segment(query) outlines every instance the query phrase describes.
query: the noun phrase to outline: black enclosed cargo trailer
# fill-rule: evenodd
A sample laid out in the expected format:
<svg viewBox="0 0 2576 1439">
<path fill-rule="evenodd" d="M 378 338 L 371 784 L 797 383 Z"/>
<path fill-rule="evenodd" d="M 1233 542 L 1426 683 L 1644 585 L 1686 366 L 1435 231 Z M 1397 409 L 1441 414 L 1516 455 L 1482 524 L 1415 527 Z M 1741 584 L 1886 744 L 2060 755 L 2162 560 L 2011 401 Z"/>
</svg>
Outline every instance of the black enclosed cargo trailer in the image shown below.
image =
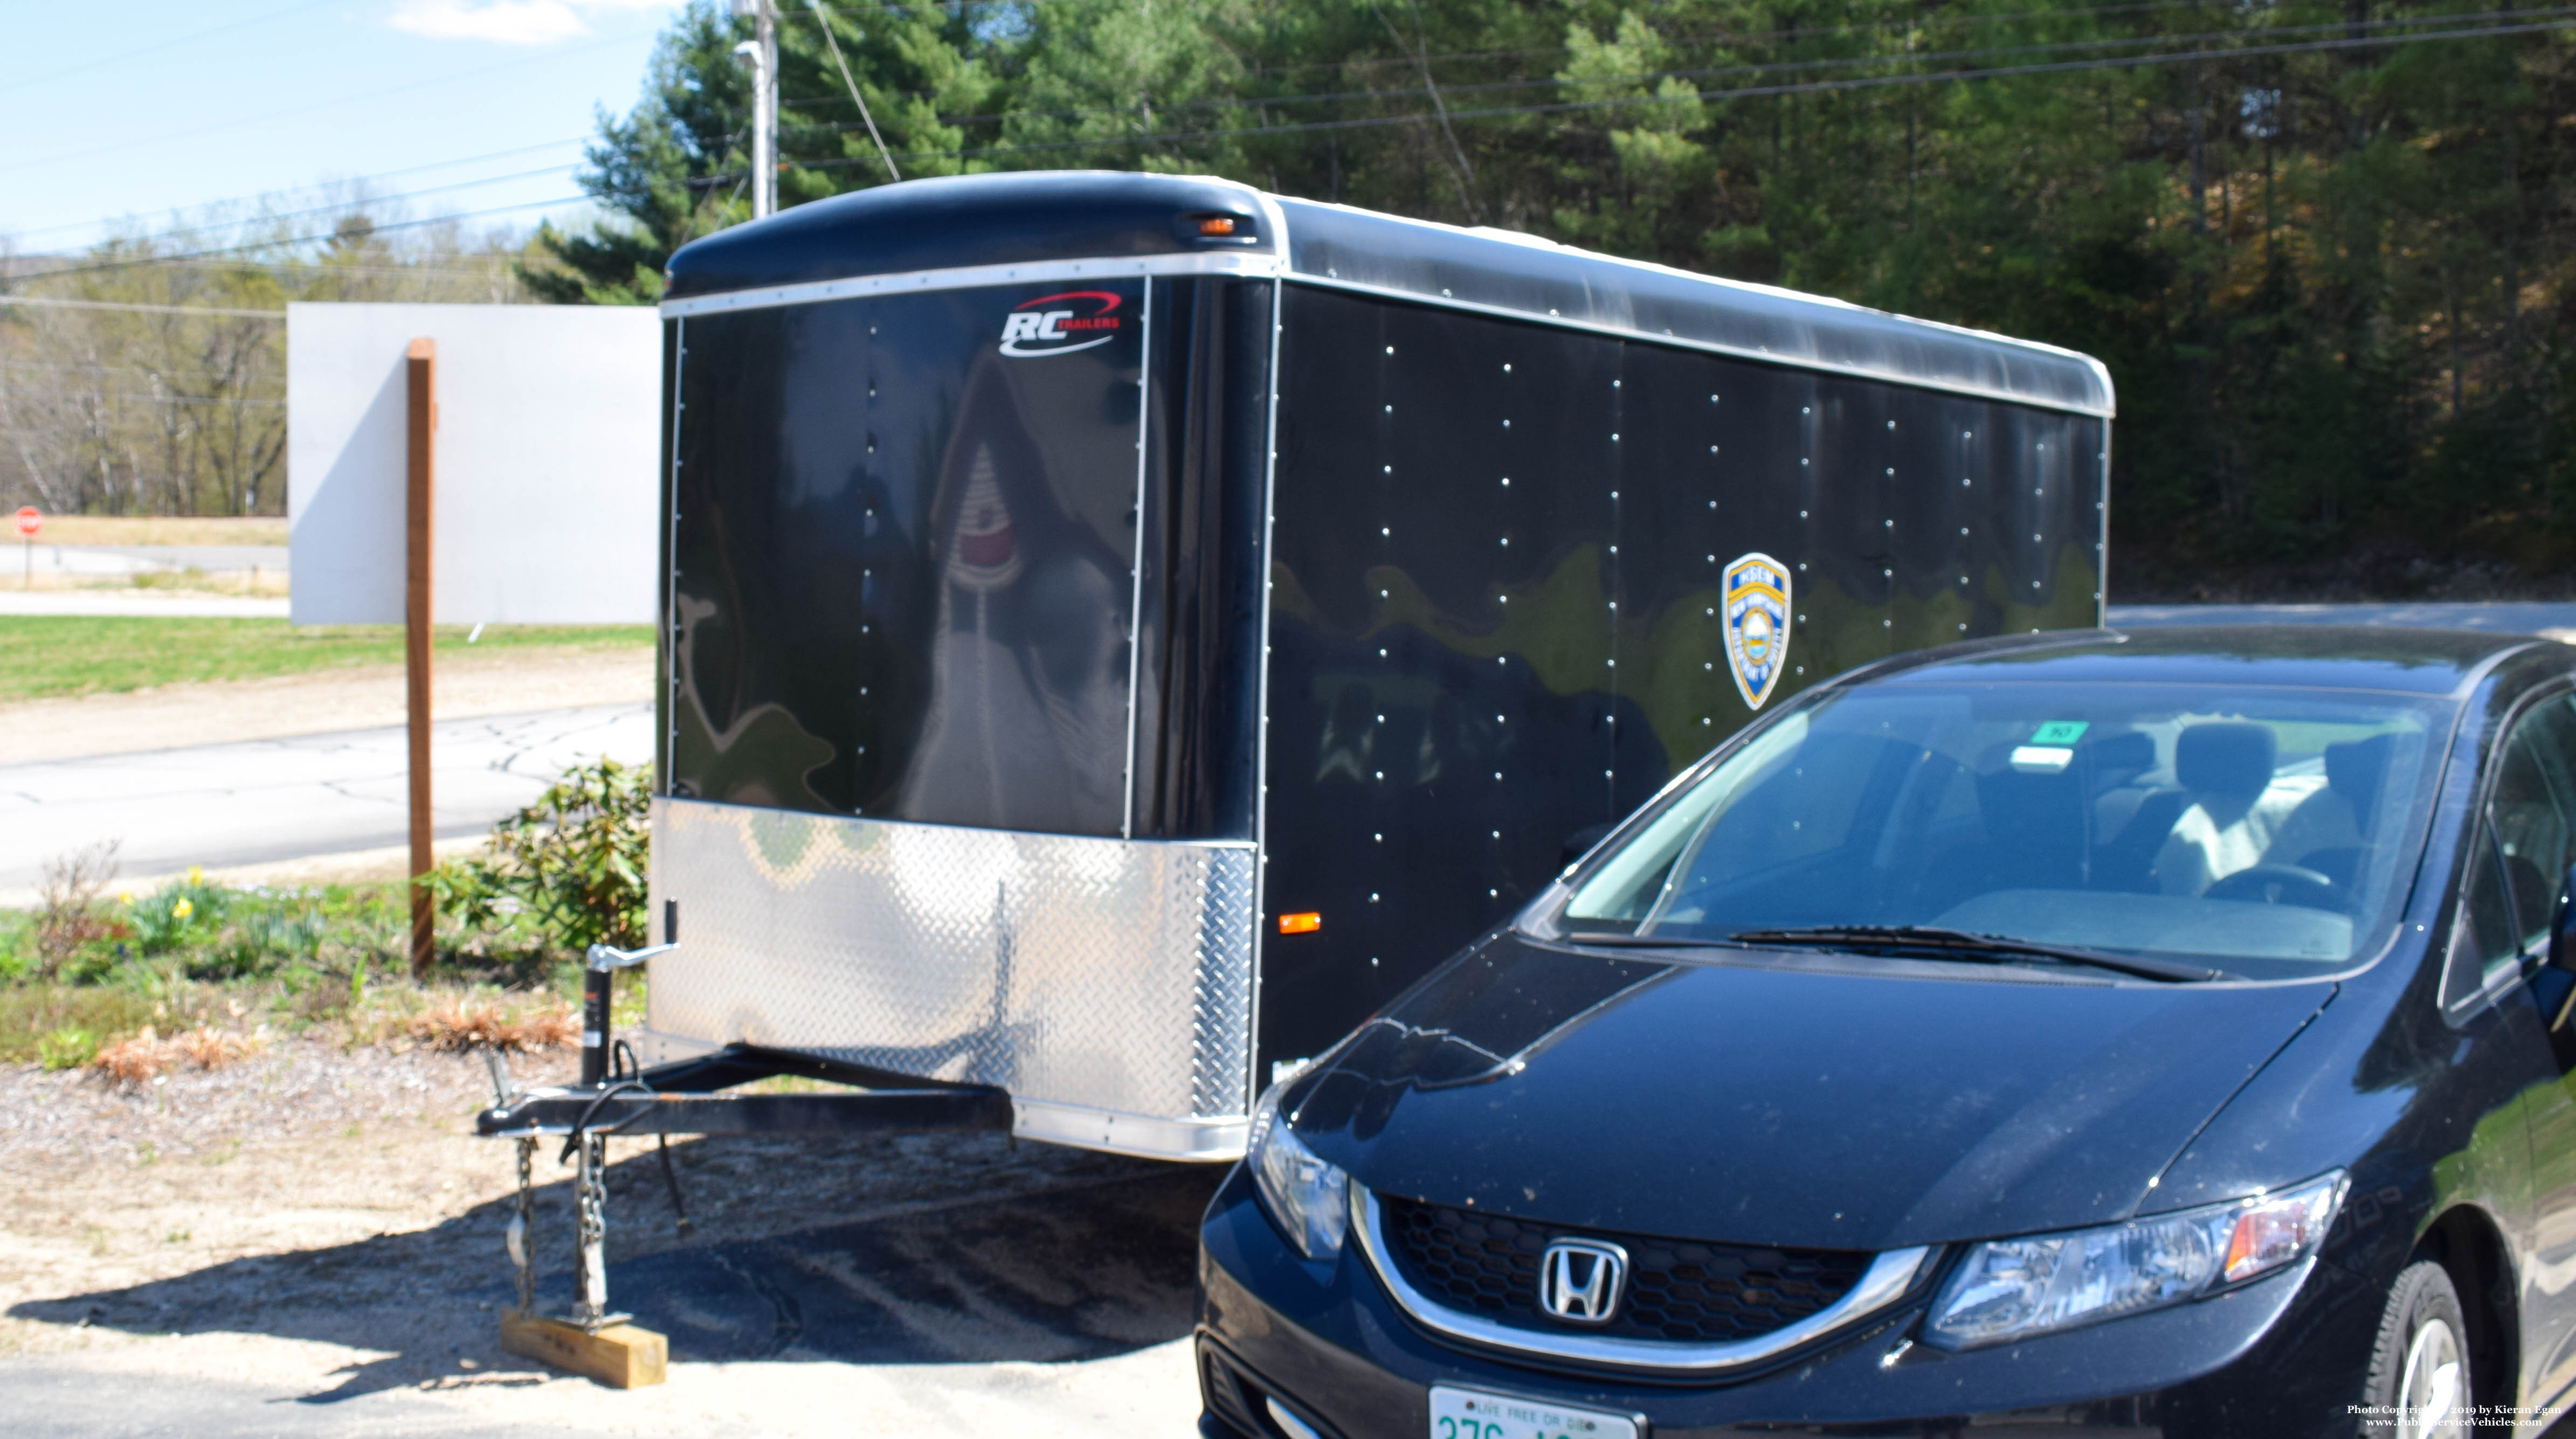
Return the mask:
<svg viewBox="0 0 2576 1439">
<path fill-rule="evenodd" d="M 666 301 L 668 577 L 653 893 L 679 915 L 681 946 L 655 961 L 643 1049 L 666 1062 L 734 1043 L 1009 1092 L 1017 1133 L 1180 1159 L 1238 1153 L 1254 1093 L 1547 885 L 1571 835 L 1626 813 L 1766 703 L 1857 662 L 1969 636 L 2099 623 L 2111 388 L 2101 365 L 2078 354 L 1545 244 L 1272 196 L 1219 180 L 1097 173 L 913 181 L 810 205 L 691 244 L 672 260 Z"/>
</svg>

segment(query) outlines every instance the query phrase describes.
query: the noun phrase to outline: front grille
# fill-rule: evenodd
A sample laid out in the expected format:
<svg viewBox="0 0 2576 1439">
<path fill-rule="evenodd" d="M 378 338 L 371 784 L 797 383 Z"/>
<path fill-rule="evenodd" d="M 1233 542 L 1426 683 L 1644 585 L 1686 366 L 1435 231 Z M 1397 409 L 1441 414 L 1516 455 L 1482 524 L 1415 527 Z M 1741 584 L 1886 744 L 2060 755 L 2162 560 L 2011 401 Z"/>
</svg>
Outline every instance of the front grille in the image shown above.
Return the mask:
<svg viewBox="0 0 2576 1439">
<path fill-rule="evenodd" d="M 1807 1318 L 1831 1306 L 1856 1284 L 1874 1257 L 1867 1252 L 1782 1249 L 1577 1229 L 1380 1196 L 1385 1245 L 1409 1283 L 1436 1302 L 1507 1325 L 1557 1335 L 1572 1332 L 1681 1343 L 1722 1343 L 1755 1338 Z M 1541 1254 L 1558 1237 L 1606 1240 L 1621 1245 L 1632 1261 L 1626 1296 L 1608 1325 L 1571 1326 L 1547 1316 L 1537 1306 Z"/>
</svg>

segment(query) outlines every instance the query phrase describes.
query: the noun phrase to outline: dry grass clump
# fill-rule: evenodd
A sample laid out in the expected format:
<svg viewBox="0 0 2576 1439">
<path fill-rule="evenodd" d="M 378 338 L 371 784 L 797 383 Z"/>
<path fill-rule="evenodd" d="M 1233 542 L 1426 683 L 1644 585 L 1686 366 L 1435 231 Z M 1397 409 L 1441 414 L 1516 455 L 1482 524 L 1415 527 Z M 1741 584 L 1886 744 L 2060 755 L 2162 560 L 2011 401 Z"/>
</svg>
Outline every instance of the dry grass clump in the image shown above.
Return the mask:
<svg viewBox="0 0 2576 1439">
<path fill-rule="evenodd" d="M 411 1017 L 406 1029 L 411 1038 L 434 1049 L 455 1052 L 488 1049 L 510 1053 L 573 1045 L 578 1039 L 578 1027 L 569 1009 L 554 1008 L 511 1014 L 495 1003 L 451 1000 Z"/>
<path fill-rule="evenodd" d="M 38 1061 L 51 1069 L 81 1069 L 93 1058 L 100 1037 L 131 1033 L 142 1025 L 162 1020 L 151 997 L 127 987 L 81 986 L 44 982 L 13 984 L 0 982 L 0 1065 Z"/>
<path fill-rule="evenodd" d="M 266 1034 L 233 1035 L 205 1026 L 163 1038 L 148 1024 L 137 1035 L 102 1047 L 91 1061 L 93 1067 L 115 1080 L 129 1085 L 142 1084 L 183 1066 L 216 1070 L 267 1047 Z"/>
<path fill-rule="evenodd" d="M 129 932 L 123 924 L 98 912 L 98 897 L 117 872 L 120 841 L 110 840 L 46 860 L 44 865 L 36 944 L 41 974 L 54 977 L 83 945 L 101 939 L 123 938 Z"/>
</svg>

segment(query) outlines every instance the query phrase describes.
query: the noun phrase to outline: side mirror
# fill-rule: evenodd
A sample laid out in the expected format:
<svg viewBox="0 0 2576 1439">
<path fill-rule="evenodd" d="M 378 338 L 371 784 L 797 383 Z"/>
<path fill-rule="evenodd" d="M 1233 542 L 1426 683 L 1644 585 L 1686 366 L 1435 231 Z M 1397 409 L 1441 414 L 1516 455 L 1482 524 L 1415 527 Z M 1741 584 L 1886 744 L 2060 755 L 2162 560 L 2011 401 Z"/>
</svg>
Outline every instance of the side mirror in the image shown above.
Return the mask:
<svg viewBox="0 0 2576 1439">
<path fill-rule="evenodd" d="M 2576 867 L 2571 867 L 2561 884 L 2549 936 L 2546 959 L 2548 967 L 2563 971 L 2576 972 Z"/>
</svg>

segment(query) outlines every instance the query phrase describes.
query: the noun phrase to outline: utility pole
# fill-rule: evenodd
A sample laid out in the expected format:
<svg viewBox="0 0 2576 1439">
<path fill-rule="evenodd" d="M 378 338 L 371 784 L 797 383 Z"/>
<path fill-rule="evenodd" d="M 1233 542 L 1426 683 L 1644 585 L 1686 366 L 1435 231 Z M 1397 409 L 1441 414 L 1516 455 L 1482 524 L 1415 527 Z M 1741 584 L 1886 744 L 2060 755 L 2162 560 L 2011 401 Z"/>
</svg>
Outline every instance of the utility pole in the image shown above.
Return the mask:
<svg viewBox="0 0 2576 1439">
<path fill-rule="evenodd" d="M 744 56 L 752 67 L 754 88 L 751 193 L 754 220 L 774 214 L 776 207 L 778 97 L 776 17 L 769 0 L 733 0 L 736 16 L 748 14 L 755 20 L 755 39 L 735 46 L 735 53 Z"/>
</svg>

